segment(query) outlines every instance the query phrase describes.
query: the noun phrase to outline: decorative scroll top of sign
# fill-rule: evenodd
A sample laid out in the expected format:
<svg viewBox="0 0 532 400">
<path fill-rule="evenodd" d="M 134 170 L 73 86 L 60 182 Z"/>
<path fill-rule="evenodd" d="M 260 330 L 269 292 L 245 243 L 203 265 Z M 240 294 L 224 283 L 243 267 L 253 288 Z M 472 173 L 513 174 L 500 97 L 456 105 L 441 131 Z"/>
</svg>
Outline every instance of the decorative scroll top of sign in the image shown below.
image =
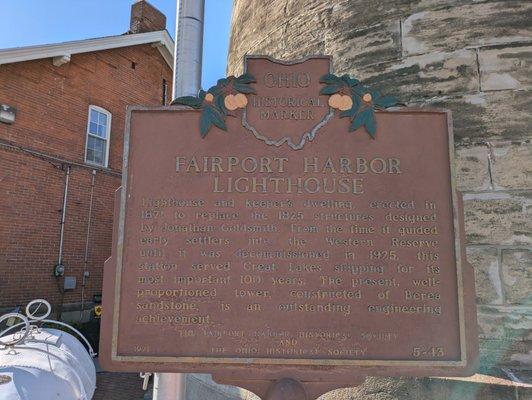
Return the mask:
<svg viewBox="0 0 532 400">
<path fill-rule="evenodd" d="M 377 91 L 372 90 L 365 86 L 358 80 L 347 75 L 337 76 L 331 73 L 331 58 L 326 56 L 312 57 L 297 61 L 285 62 L 262 56 L 247 56 L 245 62 L 246 73 L 238 77 L 232 76 L 218 80 L 217 84 L 206 91 L 201 90 L 197 97 L 187 96 L 178 98 L 172 103 L 185 105 L 202 110 L 200 122 L 200 134 L 205 137 L 213 125 L 227 131 L 226 117 L 237 117 L 237 113 L 241 110 L 243 126 L 256 137 L 269 145 L 278 146 L 285 144 L 295 150 L 302 149 L 306 142 L 313 140 L 319 129 L 333 117 L 335 109 L 339 111 L 339 117 L 350 117 L 349 132 L 355 131 L 363 127 L 373 139 L 377 132 L 375 110 L 381 110 L 397 105 L 396 99 L 391 96 L 383 96 Z M 278 125 L 271 122 L 283 122 L 284 131 L 278 131 Z"/>
</svg>

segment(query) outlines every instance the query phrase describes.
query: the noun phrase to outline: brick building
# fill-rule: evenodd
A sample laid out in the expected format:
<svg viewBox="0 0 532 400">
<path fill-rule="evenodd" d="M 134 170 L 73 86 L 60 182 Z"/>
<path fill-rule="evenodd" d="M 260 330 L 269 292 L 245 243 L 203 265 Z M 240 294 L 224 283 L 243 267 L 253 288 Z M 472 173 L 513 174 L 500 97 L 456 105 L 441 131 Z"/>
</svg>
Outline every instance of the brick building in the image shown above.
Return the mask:
<svg viewBox="0 0 532 400">
<path fill-rule="evenodd" d="M 46 298 L 58 309 L 74 318 L 82 303 L 87 310 L 101 290 L 104 260 L 110 255 L 114 192 L 121 183 L 123 135 L 127 105 L 161 105 L 169 101 L 172 77 L 173 43 L 166 29 L 166 16 L 143 0 L 132 5 L 130 30 L 122 35 L 49 45 L 0 50 L 0 166 L 0 303 L 0 311 L 24 305 L 34 298 Z M 65 269 L 62 277 L 53 276 L 59 263 Z"/>
</svg>

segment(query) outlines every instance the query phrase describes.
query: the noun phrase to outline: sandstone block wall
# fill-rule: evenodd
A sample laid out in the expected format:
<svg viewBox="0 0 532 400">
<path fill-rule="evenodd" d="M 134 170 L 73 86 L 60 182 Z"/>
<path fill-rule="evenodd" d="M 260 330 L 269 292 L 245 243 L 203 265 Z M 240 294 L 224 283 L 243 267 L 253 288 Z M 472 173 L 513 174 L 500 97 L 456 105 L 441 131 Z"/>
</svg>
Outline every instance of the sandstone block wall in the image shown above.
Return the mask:
<svg viewBox="0 0 532 400">
<path fill-rule="evenodd" d="M 347 73 L 388 94 L 394 94 L 409 106 L 450 108 L 453 112 L 456 154 L 457 185 L 464 195 L 468 257 L 475 269 L 483 371 L 496 367 L 520 369 L 532 369 L 532 208 L 532 116 L 531 95 L 532 77 L 530 65 L 532 58 L 532 3 L 528 1 L 423 0 L 419 1 L 349 0 L 284 0 L 260 1 L 234 0 L 228 74 L 241 74 L 244 54 L 265 54 L 281 59 L 294 59 L 313 54 L 331 54 L 336 74 Z"/>
</svg>

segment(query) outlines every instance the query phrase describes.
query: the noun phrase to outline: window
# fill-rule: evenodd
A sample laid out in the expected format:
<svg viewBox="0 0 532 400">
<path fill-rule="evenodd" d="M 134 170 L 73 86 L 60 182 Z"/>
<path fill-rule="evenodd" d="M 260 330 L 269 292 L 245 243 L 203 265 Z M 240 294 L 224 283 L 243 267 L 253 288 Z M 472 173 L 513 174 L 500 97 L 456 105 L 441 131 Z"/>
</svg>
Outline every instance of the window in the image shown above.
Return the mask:
<svg viewBox="0 0 532 400">
<path fill-rule="evenodd" d="M 89 108 L 89 115 L 87 129 L 86 151 L 85 160 L 88 163 L 99 165 L 107 168 L 108 160 L 111 119 L 111 113 L 104 109 L 96 106 L 91 105 Z"/>
</svg>

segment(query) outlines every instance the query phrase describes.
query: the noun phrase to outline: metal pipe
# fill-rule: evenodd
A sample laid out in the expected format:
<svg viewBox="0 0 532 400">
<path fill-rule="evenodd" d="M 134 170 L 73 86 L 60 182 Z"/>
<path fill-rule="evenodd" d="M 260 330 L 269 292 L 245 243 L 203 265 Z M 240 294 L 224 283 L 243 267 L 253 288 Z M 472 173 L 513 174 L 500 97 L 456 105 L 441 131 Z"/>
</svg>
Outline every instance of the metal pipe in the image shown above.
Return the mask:
<svg viewBox="0 0 532 400">
<path fill-rule="evenodd" d="M 196 96 L 201 88 L 202 55 L 203 47 L 204 0 L 177 0 L 176 34 L 174 60 L 173 99 L 182 96 Z"/>
<path fill-rule="evenodd" d="M 204 12 L 205 0 L 177 0 L 176 6 L 176 25 L 172 99 L 182 96 L 196 96 L 201 88 Z M 154 378 L 153 400 L 185 400 L 186 392 L 186 374 L 155 373 Z"/>
<path fill-rule="evenodd" d="M 89 276 L 88 269 L 88 256 L 90 235 L 91 221 L 93 204 L 93 200 L 94 188 L 95 184 L 96 170 L 92 170 L 92 177 L 90 195 L 89 206 L 87 227 L 86 236 L 85 250 L 84 259 L 84 267 L 82 279 L 81 296 L 80 323 L 83 319 L 84 305 L 84 293 L 87 280 Z"/>
<path fill-rule="evenodd" d="M 62 211 L 61 222 L 59 250 L 58 261 L 54 269 L 54 274 L 58 279 L 60 276 L 64 276 L 64 267 L 62 264 L 63 249 L 64 239 L 64 231 L 66 215 L 67 202 L 68 194 L 69 180 L 71 169 L 71 165 L 68 165 L 67 168 L 65 182 Z M 58 288 L 61 294 L 61 298 L 58 309 L 57 314 L 57 319 L 60 320 L 62 316 L 62 309 L 64 300 L 64 296 L 65 290 L 61 286 L 59 280 L 57 280 Z"/>
<path fill-rule="evenodd" d="M 64 230 L 66 214 L 67 200 L 68 194 L 69 180 L 71 168 L 70 164 L 67 168 L 66 175 L 64 191 L 63 203 L 62 212 L 61 222 L 60 237 L 59 250 L 58 261 L 58 265 L 62 264 L 63 249 L 64 235 Z"/>
<path fill-rule="evenodd" d="M 154 374 L 153 395 L 153 400 L 185 400 L 186 386 L 186 374 L 158 373 Z"/>
</svg>

